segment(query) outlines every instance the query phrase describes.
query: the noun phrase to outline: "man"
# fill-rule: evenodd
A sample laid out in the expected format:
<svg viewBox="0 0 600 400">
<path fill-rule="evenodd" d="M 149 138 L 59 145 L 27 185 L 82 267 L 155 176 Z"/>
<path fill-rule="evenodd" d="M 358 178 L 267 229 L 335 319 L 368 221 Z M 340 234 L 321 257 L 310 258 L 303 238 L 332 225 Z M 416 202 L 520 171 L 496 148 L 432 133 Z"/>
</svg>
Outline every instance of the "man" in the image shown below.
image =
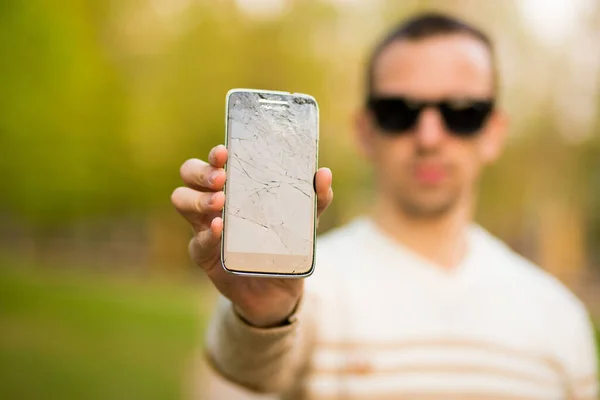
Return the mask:
<svg viewBox="0 0 600 400">
<path fill-rule="evenodd" d="M 361 150 L 374 166 L 376 194 L 369 214 L 318 239 L 316 273 L 305 280 L 247 278 L 228 274 L 220 265 L 218 246 L 223 225 L 219 215 L 224 203 L 223 187 L 227 152 L 223 146 L 214 147 L 207 162 L 188 160 L 180 170 L 187 187 L 175 190 L 171 201 L 197 231 L 189 246 L 192 259 L 203 268 L 223 297 L 208 331 L 207 356 L 215 371 L 230 382 L 258 393 L 270 393 L 292 399 L 595 399 L 597 394 L 595 348 L 591 325 L 584 306 L 556 280 L 525 260 L 471 221 L 481 169 L 500 155 L 506 131 L 506 118 L 496 104 L 496 69 L 490 40 L 475 27 L 445 15 L 425 14 L 409 20 L 390 33 L 373 52 L 368 72 L 365 106 L 356 119 L 356 131 Z M 321 168 L 314 177 L 320 215 L 332 200 L 331 171 Z"/>
</svg>

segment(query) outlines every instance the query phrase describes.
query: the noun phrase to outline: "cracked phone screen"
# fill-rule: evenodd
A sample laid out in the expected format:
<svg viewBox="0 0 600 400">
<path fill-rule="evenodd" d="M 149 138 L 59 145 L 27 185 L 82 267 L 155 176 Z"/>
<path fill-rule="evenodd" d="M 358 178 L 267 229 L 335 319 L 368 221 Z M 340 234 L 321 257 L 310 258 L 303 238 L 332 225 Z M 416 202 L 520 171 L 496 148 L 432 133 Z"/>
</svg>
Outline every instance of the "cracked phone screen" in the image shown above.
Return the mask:
<svg viewBox="0 0 600 400">
<path fill-rule="evenodd" d="M 314 246 L 315 212 L 315 195 L 313 183 L 316 169 L 318 134 L 318 109 L 313 99 L 308 96 L 285 94 L 268 96 L 259 92 L 234 92 L 229 99 L 227 143 L 229 154 L 227 169 L 224 245 L 224 258 L 227 262 L 226 268 L 240 271 L 285 274 L 305 273 L 312 267 Z"/>
</svg>

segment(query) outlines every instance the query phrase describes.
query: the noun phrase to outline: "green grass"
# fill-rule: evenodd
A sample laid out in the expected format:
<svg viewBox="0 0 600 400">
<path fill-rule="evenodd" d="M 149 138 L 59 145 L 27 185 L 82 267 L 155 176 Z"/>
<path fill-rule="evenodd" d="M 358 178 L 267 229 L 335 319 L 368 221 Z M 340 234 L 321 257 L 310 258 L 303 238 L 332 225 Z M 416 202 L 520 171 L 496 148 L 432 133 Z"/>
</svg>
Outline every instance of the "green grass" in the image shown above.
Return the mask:
<svg viewBox="0 0 600 400">
<path fill-rule="evenodd" d="M 138 281 L 125 281 L 89 274 L 1 268 L 0 273 L 0 399 L 177 399 L 183 396 L 184 382 L 201 338 L 203 315 L 208 307 L 202 307 L 200 288 L 163 284 L 143 284 Z"/>
<path fill-rule="evenodd" d="M 53 269 L 0 268 L 0 399 L 178 399 L 183 397 L 186 377 L 200 344 L 204 320 L 211 303 L 206 291 L 196 284 L 185 286 L 169 284 L 143 283 L 139 280 L 126 280 L 78 271 L 67 272 Z M 600 344 L 600 332 L 596 333 Z"/>
</svg>

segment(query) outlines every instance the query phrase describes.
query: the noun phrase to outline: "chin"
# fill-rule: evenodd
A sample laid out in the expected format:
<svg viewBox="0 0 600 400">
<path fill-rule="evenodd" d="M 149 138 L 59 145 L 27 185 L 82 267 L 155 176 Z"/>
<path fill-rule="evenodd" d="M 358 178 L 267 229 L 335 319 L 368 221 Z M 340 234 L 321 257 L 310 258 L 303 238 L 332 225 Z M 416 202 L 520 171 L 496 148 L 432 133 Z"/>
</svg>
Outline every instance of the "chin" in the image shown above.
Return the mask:
<svg viewBox="0 0 600 400">
<path fill-rule="evenodd" d="M 433 199 L 429 198 L 403 198 L 398 200 L 398 205 L 405 214 L 416 217 L 425 218 L 431 218 L 440 217 L 447 214 L 453 210 L 457 202 L 456 198 Z"/>
</svg>

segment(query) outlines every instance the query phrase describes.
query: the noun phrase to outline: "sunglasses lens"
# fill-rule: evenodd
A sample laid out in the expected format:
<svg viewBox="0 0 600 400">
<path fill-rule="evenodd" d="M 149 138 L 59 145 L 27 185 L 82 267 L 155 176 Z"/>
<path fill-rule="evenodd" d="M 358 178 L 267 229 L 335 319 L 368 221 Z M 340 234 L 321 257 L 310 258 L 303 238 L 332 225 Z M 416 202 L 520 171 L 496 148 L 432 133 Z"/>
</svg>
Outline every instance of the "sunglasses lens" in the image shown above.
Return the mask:
<svg viewBox="0 0 600 400">
<path fill-rule="evenodd" d="M 481 129 L 485 123 L 493 107 L 491 102 L 480 101 L 482 102 L 446 102 L 440 106 L 440 110 L 449 130 L 458 135 L 467 136 L 477 134 Z"/>
<path fill-rule="evenodd" d="M 404 99 L 394 98 L 395 99 L 371 99 L 369 102 L 369 108 L 373 113 L 377 123 L 382 130 L 387 133 L 401 133 L 406 131 L 414 125 L 418 117 L 419 112 L 419 108 L 411 108 Z"/>
</svg>

